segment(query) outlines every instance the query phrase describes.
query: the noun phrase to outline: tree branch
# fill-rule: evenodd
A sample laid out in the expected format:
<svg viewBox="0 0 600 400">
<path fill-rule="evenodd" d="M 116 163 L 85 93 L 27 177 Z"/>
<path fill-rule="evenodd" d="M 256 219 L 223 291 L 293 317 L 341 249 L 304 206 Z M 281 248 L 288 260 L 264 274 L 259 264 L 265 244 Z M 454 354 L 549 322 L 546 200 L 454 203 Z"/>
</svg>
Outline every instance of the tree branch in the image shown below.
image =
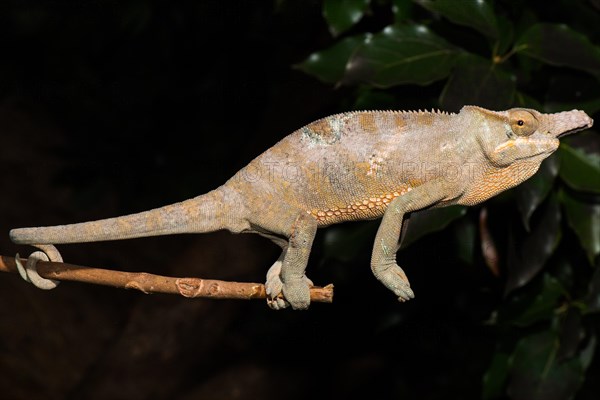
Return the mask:
<svg viewBox="0 0 600 400">
<path fill-rule="evenodd" d="M 158 293 L 178 294 L 185 297 L 194 298 L 198 297 L 220 299 L 266 299 L 266 292 L 263 284 L 222 281 L 196 278 L 179 278 L 156 275 L 143 272 L 139 273 L 118 271 L 80 266 L 65 263 L 38 261 L 37 266 L 38 273 L 42 278 L 64 281 L 75 281 L 127 289 L 135 289 L 147 294 Z M 318 302 L 331 303 L 333 298 L 333 284 L 322 287 L 312 287 L 310 290 L 312 302 Z M 0 256 L 0 272 L 18 273 L 14 257 Z M 24 266 L 26 259 L 21 259 Z"/>
</svg>

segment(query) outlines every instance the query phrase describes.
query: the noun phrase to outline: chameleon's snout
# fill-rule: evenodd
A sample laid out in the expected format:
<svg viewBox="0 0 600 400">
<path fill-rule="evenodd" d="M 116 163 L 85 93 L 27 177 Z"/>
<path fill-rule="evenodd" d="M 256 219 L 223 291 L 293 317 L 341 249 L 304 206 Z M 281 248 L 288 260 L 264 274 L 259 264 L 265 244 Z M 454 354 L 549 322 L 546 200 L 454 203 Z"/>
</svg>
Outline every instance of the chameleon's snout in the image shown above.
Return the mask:
<svg viewBox="0 0 600 400">
<path fill-rule="evenodd" d="M 550 120 L 548 125 L 554 128 L 550 132 L 554 137 L 558 138 L 586 129 L 593 127 L 593 119 L 589 117 L 586 113 L 580 110 L 573 110 L 547 115 Z"/>
</svg>

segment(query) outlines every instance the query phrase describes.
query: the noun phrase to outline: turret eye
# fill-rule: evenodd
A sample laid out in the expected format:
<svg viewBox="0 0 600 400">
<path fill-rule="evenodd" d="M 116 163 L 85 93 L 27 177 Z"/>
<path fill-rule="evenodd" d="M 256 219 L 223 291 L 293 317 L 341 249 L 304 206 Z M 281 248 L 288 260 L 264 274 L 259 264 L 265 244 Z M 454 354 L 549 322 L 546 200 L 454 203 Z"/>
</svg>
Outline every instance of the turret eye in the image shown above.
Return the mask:
<svg viewBox="0 0 600 400">
<path fill-rule="evenodd" d="M 510 123 L 513 133 L 519 136 L 528 136 L 537 130 L 538 126 L 538 122 L 536 118 L 530 112 L 523 110 L 515 110 L 510 113 Z"/>
</svg>

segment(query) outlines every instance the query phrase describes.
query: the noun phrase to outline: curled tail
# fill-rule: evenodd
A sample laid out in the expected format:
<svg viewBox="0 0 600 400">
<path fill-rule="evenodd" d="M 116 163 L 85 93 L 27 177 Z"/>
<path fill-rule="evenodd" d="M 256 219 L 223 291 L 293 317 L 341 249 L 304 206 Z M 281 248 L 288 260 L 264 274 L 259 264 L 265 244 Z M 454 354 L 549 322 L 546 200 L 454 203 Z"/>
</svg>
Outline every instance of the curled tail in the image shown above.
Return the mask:
<svg viewBox="0 0 600 400">
<path fill-rule="evenodd" d="M 75 243 L 115 240 L 183 233 L 193 233 L 210 232 L 223 229 L 236 230 L 231 222 L 240 220 L 233 213 L 237 214 L 241 211 L 235 207 L 240 203 L 237 193 L 223 186 L 200 196 L 181 202 L 155 209 L 130 215 L 82 223 L 45 227 L 23 228 L 10 230 L 10 237 L 13 242 L 19 244 L 52 244 Z"/>
</svg>

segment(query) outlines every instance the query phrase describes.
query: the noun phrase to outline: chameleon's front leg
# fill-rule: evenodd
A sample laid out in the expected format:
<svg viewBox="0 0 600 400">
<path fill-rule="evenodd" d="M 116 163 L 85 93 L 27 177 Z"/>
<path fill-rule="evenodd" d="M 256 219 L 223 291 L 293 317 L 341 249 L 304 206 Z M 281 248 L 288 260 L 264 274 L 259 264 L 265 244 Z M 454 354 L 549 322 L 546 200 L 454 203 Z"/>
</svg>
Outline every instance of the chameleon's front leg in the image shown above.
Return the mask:
<svg viewBox="0 0 600 400">
<path fill-rule="evenodd" d="M 428 207 L 447 197 L 447 192 L 442 182 L 432 181 L 415 188 L 409 192 L 394 199 L 389 205 L 384 215 L 376 236 L 371 261 L 371 268 L 376 278 L 380 281 L 397 296 L 399 301 L 405 301 L 415 298 L 404 270 L 396 264 L 396 253 L 399 248 L 399 242 L 404 214 Z"/>
</svg>

